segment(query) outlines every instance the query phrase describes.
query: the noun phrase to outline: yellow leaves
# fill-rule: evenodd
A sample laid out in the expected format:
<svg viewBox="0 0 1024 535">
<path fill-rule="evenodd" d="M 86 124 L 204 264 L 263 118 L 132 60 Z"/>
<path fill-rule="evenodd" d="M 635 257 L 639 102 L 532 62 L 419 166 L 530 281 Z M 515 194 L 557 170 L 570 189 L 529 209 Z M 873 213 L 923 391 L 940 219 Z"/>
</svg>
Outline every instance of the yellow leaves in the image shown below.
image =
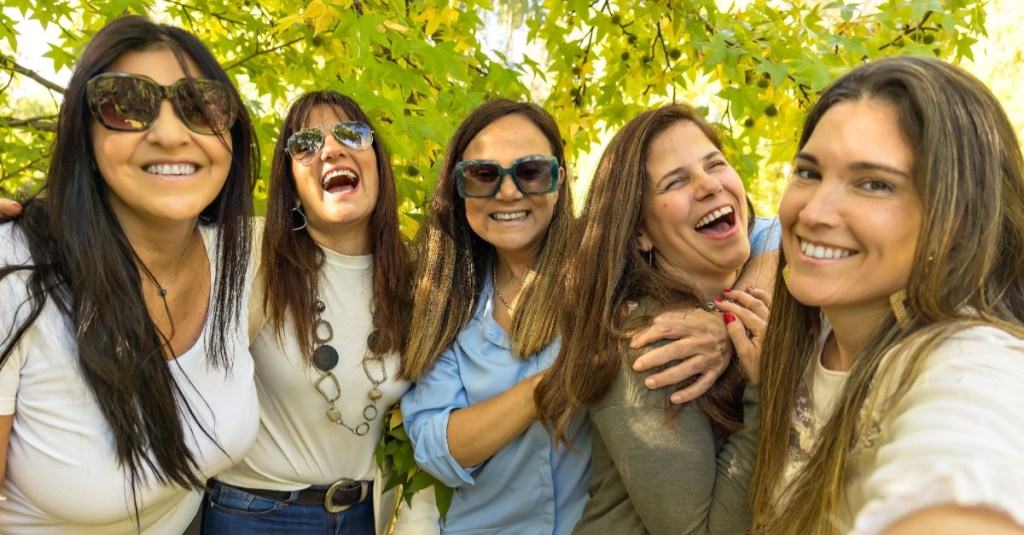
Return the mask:
<svg viewBox="0 0 1024 535">
<path fill-rule="evenodd" d="M 440 9 L 436 6 L 426 6 L 421 13 L 413 17 L 413 19 L 425 25 L 424 31 L 425 35 L 430 36 L 437 32 L 442 25 L 451 26 L 455 23 L 459 16 L 459 11 L 448 6 L 448 2 L 444 2 Z"/>
<path fill-rule="evenodd" d="M 325 31 L 337 20 L 343 15 L 339 8 L 345 9 L 351 6 L 351 0 L 328 0 L 328 4 L 321 0 L 312 0 L 301 12 L 281 18 L 271 32 L 276 34 L 289 28 L 296 24 L 302 24 L 310 28 L 317 35 Z"/>
<path fill-rule="evenodd" d="M 404 35 L 408 32 L 409 28 L 406 26 L 390 21 L 384 21 L 381 27 L 392 30 Z"/>
</svg>

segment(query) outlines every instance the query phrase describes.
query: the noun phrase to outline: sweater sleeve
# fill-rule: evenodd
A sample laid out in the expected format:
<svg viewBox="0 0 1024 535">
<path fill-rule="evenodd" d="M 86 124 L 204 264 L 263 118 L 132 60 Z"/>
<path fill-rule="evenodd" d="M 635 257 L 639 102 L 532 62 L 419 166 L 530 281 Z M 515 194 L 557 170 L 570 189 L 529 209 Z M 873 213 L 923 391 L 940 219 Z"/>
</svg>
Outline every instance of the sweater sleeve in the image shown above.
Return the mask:
<svg viewBox="0 0 1024 535">
<path fill-rule="evenodd" d="M 757 386 L 749 386 L 744 396 L 745 416 L 751 420 L 747 427 L 729 437 L 721 449 L 717 449 L 709 419 L 695 403 L 669 413 L 665 401 L 665 391 L 649 391 L 642 383 L 644 377 L 623 366 L 608 394 L 593 410 L 591 417 L 624 488 L 628 503 L 618 507 L 608 507 L 620 513 L 632 509 L 646 531 L 653 534 L 706 533 L 743 533 L 748 529 L 751 517 L 745 500 L 752 469 L 757 425 Z"/>
</svg>

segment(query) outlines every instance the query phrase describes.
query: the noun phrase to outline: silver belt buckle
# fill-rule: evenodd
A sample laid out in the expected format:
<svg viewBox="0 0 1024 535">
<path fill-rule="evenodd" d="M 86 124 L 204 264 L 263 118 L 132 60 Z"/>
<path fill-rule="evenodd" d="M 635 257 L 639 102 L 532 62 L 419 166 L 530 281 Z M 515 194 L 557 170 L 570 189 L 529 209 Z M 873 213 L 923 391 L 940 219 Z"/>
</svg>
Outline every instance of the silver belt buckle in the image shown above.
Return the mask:
<svg viewBox="0 0 1024 535">
<path fill-rule="evenodd" d="M 349 486 L 358 482 L 352 479 L 344 478 L 333 483 L 328 489 L 325 495 L 324 508 L 330 513 L 336 513 L 345 511 L 355 504 L 343 505 L 337 505 L 333 503 L 333 495 L 338 489 Z M 361 491 L 359 499 L 356 503 L 361 503 L 366 497 L 368 492 L 367 485 L 364 481 L 359 481 L 361 487 Z"/>
</svg>

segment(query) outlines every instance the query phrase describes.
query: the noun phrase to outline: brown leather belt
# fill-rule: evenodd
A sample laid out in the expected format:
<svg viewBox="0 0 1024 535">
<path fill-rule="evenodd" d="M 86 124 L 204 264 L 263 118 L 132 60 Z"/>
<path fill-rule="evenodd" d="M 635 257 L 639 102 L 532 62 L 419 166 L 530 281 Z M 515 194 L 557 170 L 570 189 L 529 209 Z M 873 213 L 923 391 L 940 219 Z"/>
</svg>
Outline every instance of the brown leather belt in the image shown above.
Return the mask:
<svg viewBox="0 0 1024 535">
<path fill-rule="evenodd" d="M 349 479 L 342 479 L 327 487 L 311 487 L 295 491 L 283 491 L 237 487 L 232 486 L 238 490 L 263 498 L 284 502 L 308 505 L 323 505 L 328 512 L 336 513 L 344 511 L 350 507 L 365 500 L 371 493 L 373 481 L 357 481 Z M 293 492 L 297 493 L 296 497 L 292 499 Z"/>
</svg>

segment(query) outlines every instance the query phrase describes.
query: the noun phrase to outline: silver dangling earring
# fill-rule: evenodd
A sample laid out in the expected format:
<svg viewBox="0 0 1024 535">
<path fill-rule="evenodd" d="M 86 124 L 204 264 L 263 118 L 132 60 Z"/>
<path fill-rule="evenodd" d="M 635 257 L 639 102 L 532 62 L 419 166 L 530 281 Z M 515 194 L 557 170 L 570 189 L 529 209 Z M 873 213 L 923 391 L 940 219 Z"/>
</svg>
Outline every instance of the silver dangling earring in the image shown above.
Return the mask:
<svg viewBox="0 0 1024 535">
<path fill-rule="evenodd" d="M 647 258 L 649 266 L 653 266 L 653 246 L 652 249 L 648 250 L 647 252 L 648 258 Z"/>
<path fill-rule="evenodd" d="M 292 213 L 293 225 L 293 231 L 298 231 L 306 228 L 307 224 L 307 219 L 301 206 L 293 207 Z M 296 214 L 301 217 L 301 224 L 296 222 Z"/>
</svg>

